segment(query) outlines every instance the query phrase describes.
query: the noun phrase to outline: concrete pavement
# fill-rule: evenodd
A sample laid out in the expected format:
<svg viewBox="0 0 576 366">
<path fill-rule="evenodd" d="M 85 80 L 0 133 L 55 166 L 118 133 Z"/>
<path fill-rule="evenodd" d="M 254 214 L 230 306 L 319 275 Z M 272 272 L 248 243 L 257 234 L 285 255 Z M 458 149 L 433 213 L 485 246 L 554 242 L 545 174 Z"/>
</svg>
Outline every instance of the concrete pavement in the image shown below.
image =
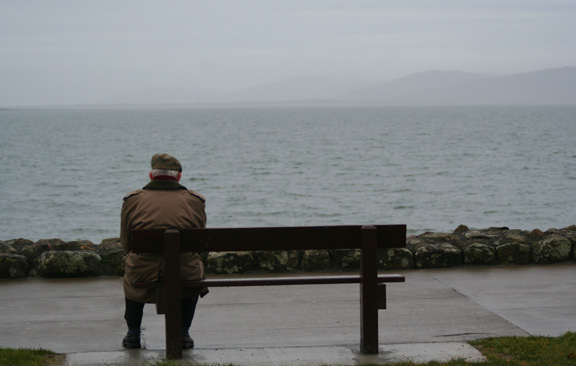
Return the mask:
<svg viewBox="0 0 576 366">
<path fill-rule="evenodd" d="M 379 322 L 381 351 L 379 355 L 365 356 L 359 354 L 359 285 L 322 285 L 240 288 L 216 288 L 199 303 L 191 334 L 196 343 L 196 349 L 185 351 L 183 364 L 294 365 L 381 363 L 410 360 L 421 362 L 461 357 L 480 361 L 483 356 L 465 342 L 495 336 L 559 335 L 576 330 L 576 263 L 550 265 L 473 267 L 445 269 L 402 271 L 407 283 L 388 284 L 388 309 L 380 312 Z M 46 348 L 66 355 L 68 365 L 138 365 L 164 357 L 164 324 L 162 316 L 156 315 L 153 305 L 146 305 L 142 340 L 144 349 L 127 351 L 121 348 L 121 340 L 126 330 L 123 318 L 123 294 L 119 278 L 90 278 L 86 279 L 29 279 L 0 281 L 0 347 Z"/>
</svg>

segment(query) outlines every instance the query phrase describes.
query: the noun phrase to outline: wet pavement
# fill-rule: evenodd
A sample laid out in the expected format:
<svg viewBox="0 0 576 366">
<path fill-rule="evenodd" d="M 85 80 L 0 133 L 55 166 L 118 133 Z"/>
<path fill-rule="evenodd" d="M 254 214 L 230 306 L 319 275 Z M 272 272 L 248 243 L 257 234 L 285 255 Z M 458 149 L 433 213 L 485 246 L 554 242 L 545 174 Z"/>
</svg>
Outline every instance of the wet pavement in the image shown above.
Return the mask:
<svg viewBox="0 0 576 366">
<path fill-rule="evenodd" d="M 184 351 L 183 365 L 212 364 L 258 365 L 349 365 L 403 361 L 425 362 L 432 360 L 444 361 L 454 358 L 482 360 L 481 354 L 465 342 L 488 337 L 541 335 L 558 336 L 576 329 L 576 263 L 548 265 L 471 267 L 446 269 L 400 271 L 406 278 L 406 283 L 387 284 L 388 309 L 379 312 L 380 355 L 359 355 L 359 288 L 358 284 L 236 288 L 214 288 L 199 304 L 191 332 L 197 348 Z M 144 349 L 127 351 L 121 347 L 121 340 L 126 331 L 123 315 L 124 301 L 120 278 L 90 278 L 86 279 L 29 279 L 0 281 L 0 347 L 46 348 L 66 355 L 66 365 L 141 365 L 164 358 L 164 320 L 151 304 L 145 307 L 142 340 Z"/>
</svg>

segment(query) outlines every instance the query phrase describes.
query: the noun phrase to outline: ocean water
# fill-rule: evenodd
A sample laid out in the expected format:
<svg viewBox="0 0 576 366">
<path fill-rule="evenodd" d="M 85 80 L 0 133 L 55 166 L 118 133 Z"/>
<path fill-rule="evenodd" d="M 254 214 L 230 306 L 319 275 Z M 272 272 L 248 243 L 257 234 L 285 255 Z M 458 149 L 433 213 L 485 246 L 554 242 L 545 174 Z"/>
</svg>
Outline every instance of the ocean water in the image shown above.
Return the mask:
<svg viewBox="0 0 576 366">
<path fill-rule="evenodd" d="M 160 151 L 176 155 L 184 166 L 182 184 L 206 196 L 209 227 L 365 224 L 406 223 L 411 235 L 429 231 L 453 231 L 460 223 L 475 228 L 502 226 L 529 230 L 555 228 L 576 224 L 576 106 L 397 107 L 377 106 L 304 106 L 252 107 L 0 110 L 0 240 L 55 238 L 66 240 L 88 239 L 98 244 L 102 239 L 119 236 L 119 214 L 124 194 L 146 185 L 151 155 Z"/>
</svg>

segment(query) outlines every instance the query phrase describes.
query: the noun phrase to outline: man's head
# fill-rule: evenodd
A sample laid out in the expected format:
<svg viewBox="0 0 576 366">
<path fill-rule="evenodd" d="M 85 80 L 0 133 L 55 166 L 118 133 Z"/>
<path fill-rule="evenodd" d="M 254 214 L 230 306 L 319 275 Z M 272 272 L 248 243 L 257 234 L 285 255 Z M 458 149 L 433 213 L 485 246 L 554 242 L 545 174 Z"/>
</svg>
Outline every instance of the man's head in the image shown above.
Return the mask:
<svg viewBox="0 0 576 366">
<path fill-rule="evenodd" d="M 167 154 L 163 153 L 161 154 L 156 154 L 152 157 L 151 162 L 151 168 L 150 177 L 152 180 L 156 177 L 165 176 L 176 178 L 176 181 L 180 179 L 182 170 L 182 166 L 180 162 L 174 156 Z"/>
</svg>

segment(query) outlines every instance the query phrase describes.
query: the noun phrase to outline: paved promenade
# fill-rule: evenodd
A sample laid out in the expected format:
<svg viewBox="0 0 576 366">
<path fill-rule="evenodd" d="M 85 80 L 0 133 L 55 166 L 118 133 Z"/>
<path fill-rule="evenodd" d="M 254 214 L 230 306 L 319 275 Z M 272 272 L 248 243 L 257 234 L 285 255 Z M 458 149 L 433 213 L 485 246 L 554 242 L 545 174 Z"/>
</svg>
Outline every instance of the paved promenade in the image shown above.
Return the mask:
<svg viewBox="0 0 576 366">
<path fill-rule="evenodd" d="M 184 365 L 209 364 L 266 365 L 315 365 L 319 364 L 350 365 L 369 362 L 378 363 L 407 360 L 420 362 L 458 357 L 480 360 L 482 356 L 465 342 L 495 336 L 560 335 L 569 331 L 576 331 L 576 263 L 550 265 L 475 267 L 446 269 L 401 271 L 408 282 L 388 285 L 388 309 L 380 311 L 380 355 L 360 356 L 359 351 L 359 285 L 298 286 L 243 288 L 216 288 L 199 303 L 191 334 L 196 344 L 196 349 L 184 351 Z M 153 304 L 146 306 L 143 328 L 143 350 L 122 350 L 121 340 L 126 330 L 123 318 L 123 295 L 119 278 L 97 278 L 93 279 L 58 280 L 34 279 L 0 281 L 0 347 L 46 348 L 65 355 L 69 366 L 96 365 L 137 365 L 164 357 L 164 325 L 162 316 L 156 315 Z"/>
</svg>

